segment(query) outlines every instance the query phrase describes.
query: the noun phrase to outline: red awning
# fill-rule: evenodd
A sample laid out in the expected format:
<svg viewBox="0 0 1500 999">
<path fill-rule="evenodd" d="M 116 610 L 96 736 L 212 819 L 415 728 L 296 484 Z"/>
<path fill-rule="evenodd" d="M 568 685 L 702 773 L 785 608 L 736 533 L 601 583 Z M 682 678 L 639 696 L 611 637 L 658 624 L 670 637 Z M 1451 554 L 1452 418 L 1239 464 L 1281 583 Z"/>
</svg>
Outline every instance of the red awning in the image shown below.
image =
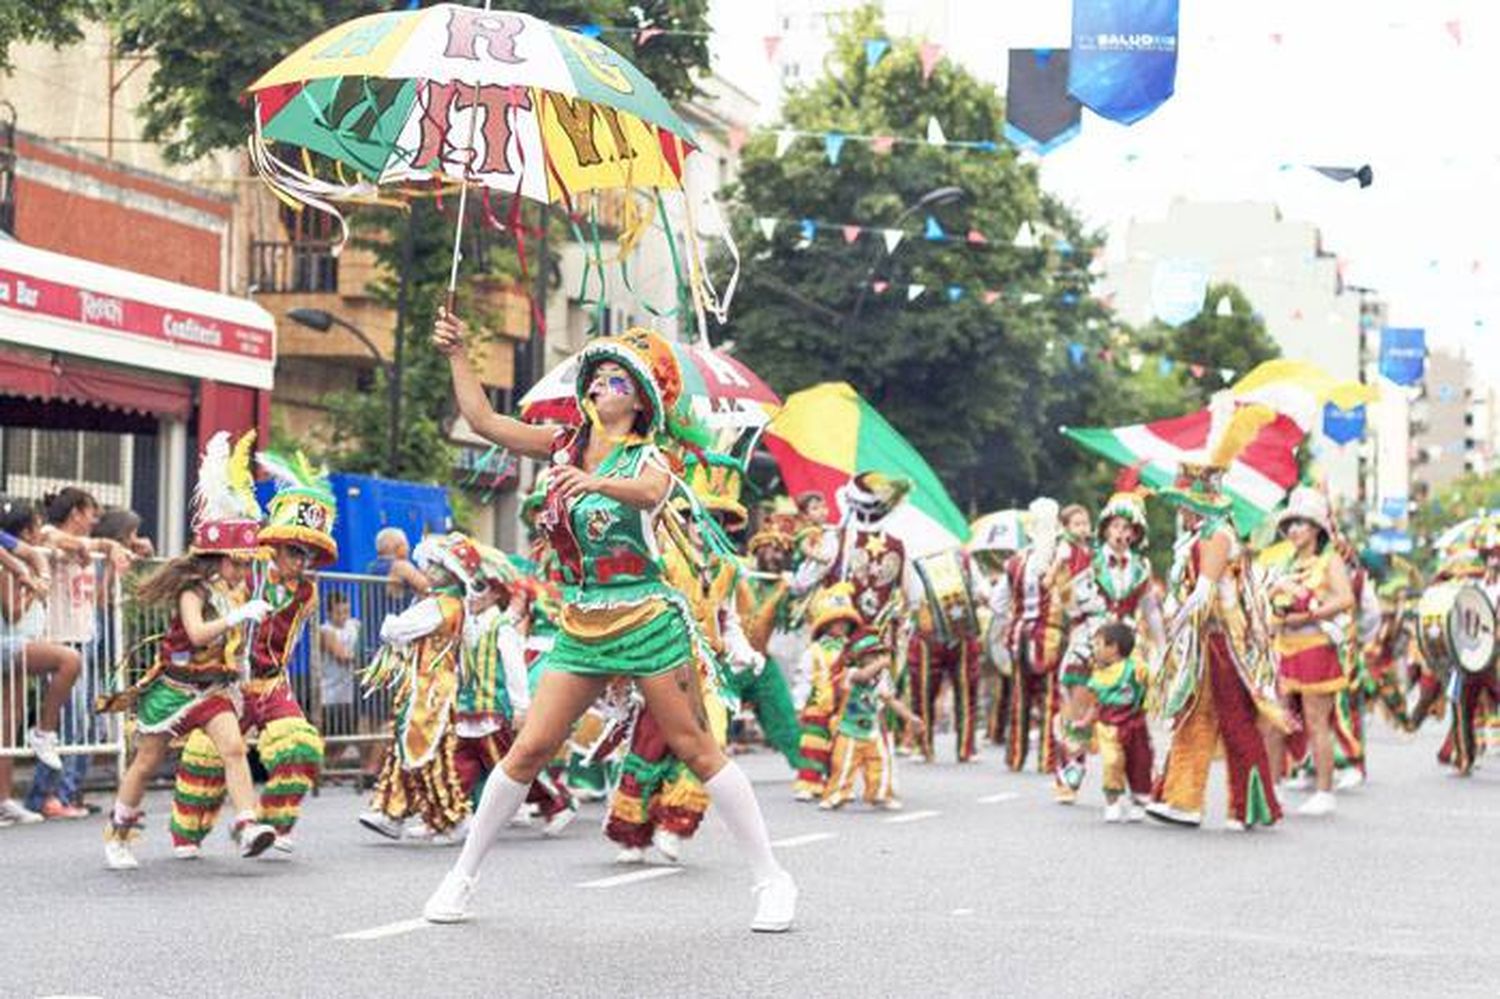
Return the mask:
<svg viewBox="0 0 1500 999">
<path fill-rule="evenodd" d="M 48 401 L 61 400 L 99 407 L 186 420 L 191 415 L 193 398 L 190 385 L 182 380 L 135 373 L 81 361 L 66 355 L 49 355 L 18 351 L 0 351 L 0 393 Z"/>
</svg>

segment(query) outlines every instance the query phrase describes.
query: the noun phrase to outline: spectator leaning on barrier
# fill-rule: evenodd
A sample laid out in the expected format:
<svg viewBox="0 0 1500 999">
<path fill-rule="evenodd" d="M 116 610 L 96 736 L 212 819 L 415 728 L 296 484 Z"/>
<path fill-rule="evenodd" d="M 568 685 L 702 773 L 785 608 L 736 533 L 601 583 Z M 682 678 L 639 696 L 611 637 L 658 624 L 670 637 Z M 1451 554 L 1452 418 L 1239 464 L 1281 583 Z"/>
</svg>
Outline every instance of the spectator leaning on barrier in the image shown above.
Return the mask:
<svg viewBox="0 0 1500 999">
<path fill-rule="evenodd" d="M 38 765 L 33 783 L 60 770 L 63 762 L 58 754 L 58 733 L 63 706 L 80 673 L 80 658 L 76 650 L 42 639 L 45 632 L 48 582 L 44 562 L 41 571 L 35 573 L 26 565 L 19 574 L 7 563 L 0 563 L 0 682 L 0 745 L 9 744 L 19 722 L 24 719 L 26 680 L 29 676 L 50 676 L 35 724 L 27 739 L 36 756 Z M 26 500 L 0 499 L 0 540 L 13 539 L 15 549 L 29 559 L 41 540 L 41 517 L 33 504 Z M 0 826 L 39 821 L 44 817 L 13 799 L 13 760 L 9 757 L 0 757 Z"/>
<path fill-rule="evenodd" d="M 101 557 L 106 571 L 123 573 L 136 556 L 116 540 L 92 536 L 102 511 L 94 497 L 82 488 L 68 487 L 43 499 L 46 522 L 41 530 L 44 543 L 60 553 L 54 560 L 52 586 L 49 595 L 46 638 L 77 651 L 82 661 L 85 681 L 64 706 L 63 729 L 71 742 L 90 742 L 96 729 L 90 702 L 92 677 L 98 674 L 98 608 L 103 591 L 100 586 L 101 569 L 93 562 L 96 555 Z M 88 814 L 81 801 L 90 759 L 86 753 L 71 756 L 60 771 L 39 771 L 26 800 L 27 806 L 49 818 L 79 818 Z"/>
<path fill-rule="evenodd" d="M 410 544 L 403 530 L 396 527 L 385 527 L 378 532 L 375 538 L 377 557 L 367 569 L 368 574 L 386 576 L 388 580 L 387 594 L 396 604 L 396 610 L 404 607 L 414 595 L 420 597 L 427 595 L 431 587 L 427 577 L 409 560 Z"/>
</svg>

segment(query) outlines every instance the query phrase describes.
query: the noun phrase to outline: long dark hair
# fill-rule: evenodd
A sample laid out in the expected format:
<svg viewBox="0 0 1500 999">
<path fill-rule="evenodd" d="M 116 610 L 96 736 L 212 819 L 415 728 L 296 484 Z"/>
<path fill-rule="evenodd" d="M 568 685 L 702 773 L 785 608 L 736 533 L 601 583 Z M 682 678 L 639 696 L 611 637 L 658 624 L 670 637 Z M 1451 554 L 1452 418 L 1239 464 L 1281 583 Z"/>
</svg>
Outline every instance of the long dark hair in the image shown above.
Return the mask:
<svg viewBox="0 0 1500 999">
<path fill-rule="evenodd" d="M 174 605 L 180 594 L 188 589 L 205 587 L 218 571 L 220 559 L 225 556 L 214 554 L 188 554 L 172 559 L 138 584 L 135 590 L 136 599 L 143 605 Z"/>
<path fill-rule="evenodd" d="M 0 497 L 0 529 L 11 535 L 19 538 L 34 527 L 39 526 L 40 514 L 35 503 L 26 499 L 7 497 Z"/>
</svg>

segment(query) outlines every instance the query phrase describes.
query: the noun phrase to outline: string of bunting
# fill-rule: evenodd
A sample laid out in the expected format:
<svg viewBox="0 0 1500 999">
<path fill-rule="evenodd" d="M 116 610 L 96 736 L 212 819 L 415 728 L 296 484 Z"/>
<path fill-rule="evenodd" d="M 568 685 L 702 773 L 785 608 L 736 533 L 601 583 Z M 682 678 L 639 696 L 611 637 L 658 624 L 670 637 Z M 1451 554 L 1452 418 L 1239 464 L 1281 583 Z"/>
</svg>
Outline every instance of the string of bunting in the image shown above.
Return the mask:
<svg viewBox="0 0 1500 999">
<path fill-rule="evenodd" d="M 849 223 L 836 223 L 806 218 L 796 219 L 761 215 L 754 220 L 758 230 L 767 242 L 772 241 L 778 228 L 785 223 L 795 226 L 800 234 L 799 249 L 811 245 L 819 232 L 837 233 L 845 244 L 855 244 L 868 234 L 876 234 L 883 241 L 887 253 L 894 253 L 909 235 L 904 229 Z M 928 215 L 919 238 L 927 242 L 986 248 L 996 245 L 981 230 L 972 227 L 962 234 L 948 232 L 935 217 Z M 1023 222 L 1008 244 L 1018 249 L 1030 250 L 1045 249 L 1069 258 L 1077 251 L 1071 242 L 1062 237 L 1052 238 L 1037 232 L 1029 222 Z"/>
</svg>

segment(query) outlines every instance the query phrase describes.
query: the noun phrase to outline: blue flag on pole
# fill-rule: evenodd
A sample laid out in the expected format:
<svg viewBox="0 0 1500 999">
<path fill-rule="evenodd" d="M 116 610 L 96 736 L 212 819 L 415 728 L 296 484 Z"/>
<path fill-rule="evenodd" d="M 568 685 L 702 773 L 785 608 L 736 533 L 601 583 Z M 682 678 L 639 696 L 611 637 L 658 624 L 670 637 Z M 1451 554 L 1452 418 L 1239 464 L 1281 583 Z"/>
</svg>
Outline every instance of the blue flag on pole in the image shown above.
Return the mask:
<svg viewBox="0 0 1500 999">
<path fill-rule="evenodd" d="M 1395 384 L 1405 386 L 1414 385 L 1421 381 L 1425 368 L 1425 330 L 1420 328 L 1387 328 L 1382 329 L 1379 359 L 1380 373 Z"/>
<path fill-rule="evenodd" d="M 1323 433 L 1329 440 L 1338 445 L 1344 445 L 1363 437 L 1366 428 L 1367 416 L 1366 407 L 1362 404 L 1348 410 L 1342 409 L 1332 402 L 1328 402 L 1325 406 L 1323 417 Z"/>
<path fill-rule="evenodd" d="M 1071 54 L 1067 92 L 1100 116 L 1127 125 L 1146 117 L 1169 98 L 1174 91 L 1178 38 L 1178 0 L 1074 0 Z"/>
</svg>

